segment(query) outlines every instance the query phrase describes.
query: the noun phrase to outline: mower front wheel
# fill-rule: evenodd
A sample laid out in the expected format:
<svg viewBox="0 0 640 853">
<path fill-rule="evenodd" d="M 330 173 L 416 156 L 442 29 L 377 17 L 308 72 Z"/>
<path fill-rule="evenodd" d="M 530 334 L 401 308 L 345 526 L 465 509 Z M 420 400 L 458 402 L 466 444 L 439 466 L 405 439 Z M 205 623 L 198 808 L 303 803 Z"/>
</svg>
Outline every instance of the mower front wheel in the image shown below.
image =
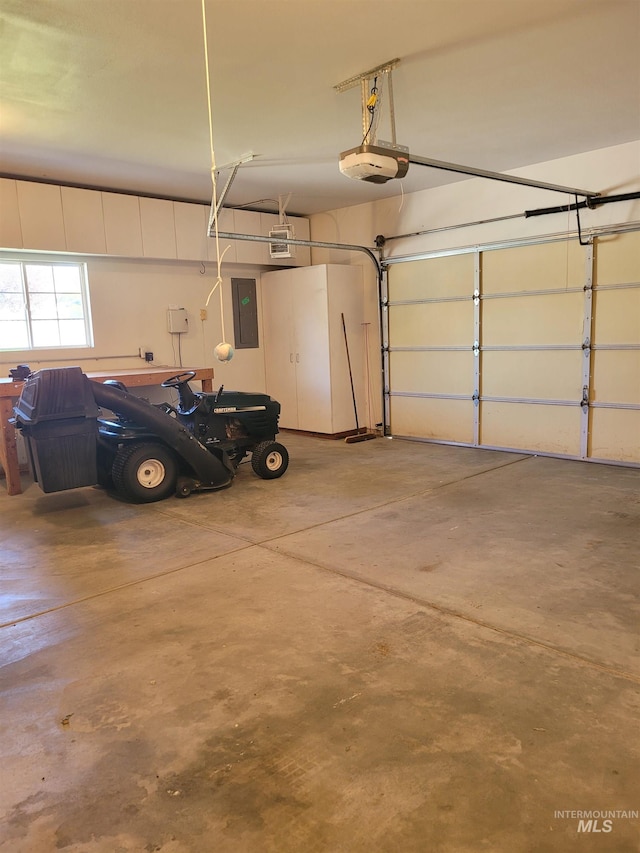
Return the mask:
<svg viewBox="0 0 640 853">
<path fill-rule="evenodd" d="M 178 465 L 174 454 L 164 445 L 157 443 L 144 443 L 122 448 L 116 455 L 112 469 L 113 482 L 117 491 L 125 497 L 137 503 L 144 503 L 162 500 L 175 492 L 178 474 Z"/>
<path fill-rule="evenodd" d="M 252 453 L 251 463 L 254 471 L 258 476 L 264 479 L 273 479 L 281 477 L 287 469 L 289 461 L 289 457 L 287 449 L 280 443 L 273 441 L 266 441 L 258 444 L 254 449 Z"/>
</svg>

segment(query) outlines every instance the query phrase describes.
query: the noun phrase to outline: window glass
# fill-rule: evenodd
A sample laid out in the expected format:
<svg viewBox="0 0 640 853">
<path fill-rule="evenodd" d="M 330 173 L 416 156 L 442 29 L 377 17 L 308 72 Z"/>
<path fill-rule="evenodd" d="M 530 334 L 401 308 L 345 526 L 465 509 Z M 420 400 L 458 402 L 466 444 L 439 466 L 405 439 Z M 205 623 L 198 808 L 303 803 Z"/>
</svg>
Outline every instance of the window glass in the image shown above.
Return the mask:
<svg viewBox="0 0 640 853">
<path fill-rule="evenodd" d="M 85 347 L 92 346 L 92 334 L 89 310 L 86 268 L 85 264 L 10 259 L 0 261 L 0 350 L 25 350 L 39 348 Z"/>
<path fill-rule="evenodd" d="M 16 322 L 0 320 L 0 348 L 13 349 L 27 349 L 29 344 L 26 322 Z"/>
<path fill-rule="evenodd" d="M 40 264 L 36 265 L 26 264 L 25 268 L 28 290 L 31 292 L 54 292 L 54 287 L 53 268 L 49 265 Z"/>
</svg>

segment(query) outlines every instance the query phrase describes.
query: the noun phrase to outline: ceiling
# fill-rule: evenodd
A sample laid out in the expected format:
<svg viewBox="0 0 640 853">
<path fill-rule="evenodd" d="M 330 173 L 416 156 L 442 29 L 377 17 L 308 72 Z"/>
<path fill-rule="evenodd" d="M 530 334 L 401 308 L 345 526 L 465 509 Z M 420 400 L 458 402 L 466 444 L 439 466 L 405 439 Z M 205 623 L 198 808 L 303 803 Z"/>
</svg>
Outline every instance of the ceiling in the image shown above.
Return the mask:
<svg viewBox="0 0 640 853">
<path fill-rule="evenodd" d="M 275 200 L 291 195 L 287 212 L 309 214 L 401 193 L 399 181 L 378 185 L 349 180 L 338 172 L 338 154 L 363 141 L 360 86 L 338 94 L 334 86 L 396 57 L 401 61 L 392 73 L 397 139 L 415 154 L 500 172 L 640 138 L 640 2 L 636 0 L 206 0 L 215 163 L 219 168 L 252 152 L 256 157 L 239 169 L 226 203 L 278 210 Z M 211 167 L 201 0 L 0 0 L 0 170 L 2 174 L 163 196 L 205 201 L 211 197 Z M 460 180 L 462 176 L 413 165 L 401 186 L 405 193 Z M 388 102 L 382 93 L 379 138 L 389 139 Z"/>
</svg>

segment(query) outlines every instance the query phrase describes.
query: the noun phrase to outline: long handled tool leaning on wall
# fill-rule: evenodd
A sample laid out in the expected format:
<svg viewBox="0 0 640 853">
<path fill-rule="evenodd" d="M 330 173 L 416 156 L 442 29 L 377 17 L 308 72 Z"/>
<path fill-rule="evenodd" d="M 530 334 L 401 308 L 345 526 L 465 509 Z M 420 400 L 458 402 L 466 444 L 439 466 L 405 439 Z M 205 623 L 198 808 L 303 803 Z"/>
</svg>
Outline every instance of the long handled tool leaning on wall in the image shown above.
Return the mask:
<svg viewBox="0 0 640 853">
<path fill-rule="evenodd" d="M 341 316 L 349 374 L 354 410 L 355 421 L 357 433 L 358 434 L 347 436 L 345 440 L 346 443 L 353 443 L 365 441 L 376 437 L 375 433 L 367 432 L 365 426 L 365 432 L 360 432 L 356 398 L 354 386 L 352 369 L 344 314 L 343 312 Z"/>
</svg>

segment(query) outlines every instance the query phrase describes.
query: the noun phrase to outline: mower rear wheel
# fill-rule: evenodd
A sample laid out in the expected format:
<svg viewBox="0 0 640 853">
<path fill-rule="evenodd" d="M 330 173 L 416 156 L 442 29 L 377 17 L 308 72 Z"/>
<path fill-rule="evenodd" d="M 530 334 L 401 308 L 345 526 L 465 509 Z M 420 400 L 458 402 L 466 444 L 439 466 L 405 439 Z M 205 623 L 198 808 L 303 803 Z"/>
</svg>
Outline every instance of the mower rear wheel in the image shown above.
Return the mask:
<svg viewBox="0 0 640 853">
<path fill-rule="evenodd" d="M 289 457 L 287 449 L 280 443 L 272 441 L 266 441 L 258 444 L 253 450 L 251 462 L 254 472 L 263 479 L 273 479 L 278 478 L 284 474 L 287 469 L 289 461 Z"/>
<path fill-rule="evenodd" d="M 116 455 L 112 469 L 113 482 L 117 491 L 127 498 L 139 503 L 154 502 L 165 498 L 175 492 L 178 473 L 178 465 L 175 456 L 170 449 L 160 443 L 143 443 L 122 448 Z"/>
</svg>

